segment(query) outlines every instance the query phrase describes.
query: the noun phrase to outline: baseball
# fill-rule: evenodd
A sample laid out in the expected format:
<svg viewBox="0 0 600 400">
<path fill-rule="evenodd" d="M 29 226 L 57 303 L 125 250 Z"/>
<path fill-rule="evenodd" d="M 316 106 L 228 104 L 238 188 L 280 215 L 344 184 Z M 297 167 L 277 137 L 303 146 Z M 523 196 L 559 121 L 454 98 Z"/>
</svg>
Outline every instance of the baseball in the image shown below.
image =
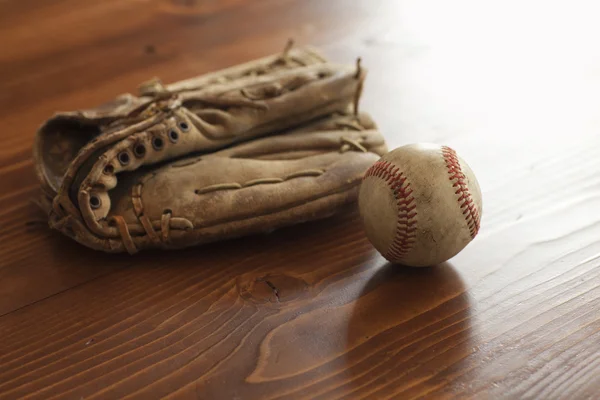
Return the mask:
<svg viewBox="0 0 600 400">
<path fill-rule="evenodd" d="M 478 233 L 482 211 L 482 200 L 480 188 L 473 171 L 451 148 L 432 144 L 411 144 L 396 149 L 386 154 L 367 170 L 360 188 L 359 207 L 367 237 L 381 254 L 391 262 L 411 266 L 430 266 L 444 262 L 459 253 Z"/>
</svg>

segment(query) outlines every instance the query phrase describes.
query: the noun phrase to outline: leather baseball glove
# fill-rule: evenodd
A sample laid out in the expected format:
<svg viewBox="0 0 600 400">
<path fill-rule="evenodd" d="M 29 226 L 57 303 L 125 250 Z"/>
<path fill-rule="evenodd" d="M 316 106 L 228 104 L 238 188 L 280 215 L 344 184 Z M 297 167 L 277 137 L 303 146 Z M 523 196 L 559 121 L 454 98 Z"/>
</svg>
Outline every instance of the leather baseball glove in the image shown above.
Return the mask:
<svg viewBox="0 0 600 400">
<path fill-rule="evenodd" d="M 49 225 L 90 248 L 111 252 L 135 252 L 148 248 L 180 248 L 274 229 L 331 215 L 343 205 L 355 201 L 363 174 L 386 150 L 385 142 L 368 115 L 358 112 L 358 101 L 366 73 L 360 66 L 331 64 L 311 48 L 290 50 L 289 46 L 283 53 L 165 86 L 156 79 L 141 86 L 139 96 L 124 94 L 112 102 L 94 109 L 56 114 L 38 130 L 34 147 L 36 171 L 44 192 L 43 206 L 49 214 Z"/>
</svg>

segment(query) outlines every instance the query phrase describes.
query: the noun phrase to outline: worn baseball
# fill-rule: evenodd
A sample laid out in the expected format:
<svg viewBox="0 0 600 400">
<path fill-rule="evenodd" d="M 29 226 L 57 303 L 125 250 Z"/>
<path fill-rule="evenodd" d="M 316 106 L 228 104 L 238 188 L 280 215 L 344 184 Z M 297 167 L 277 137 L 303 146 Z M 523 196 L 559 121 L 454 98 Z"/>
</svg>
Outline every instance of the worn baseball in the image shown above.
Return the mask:
<svg viewBox="0 0 600 400">
<path fill-rule="evenodd" d="M 479 185 L 471 168 L 449 147 L 430 144 L 411 144 L 396 149 L 386 154 L 367 171 L 362 182 L 359 195 L 359 207 L 366 235 L 378 251 L 391 262 L 411 266 L 429 266 L 441 263 L 453 257 L 466 247 L 478 233 L 482 209 L 482 199 Z"/>
</svg>

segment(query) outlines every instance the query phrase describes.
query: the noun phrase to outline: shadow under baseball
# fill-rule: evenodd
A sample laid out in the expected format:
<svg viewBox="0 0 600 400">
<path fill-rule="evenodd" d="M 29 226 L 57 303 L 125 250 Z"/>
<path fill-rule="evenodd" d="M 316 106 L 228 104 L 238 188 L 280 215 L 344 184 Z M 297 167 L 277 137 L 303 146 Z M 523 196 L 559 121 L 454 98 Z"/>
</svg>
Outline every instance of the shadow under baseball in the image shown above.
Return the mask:
<svg viewBox="0 0 600 400">
<path fill-rule="evenodd" d="M 428 268 L 413 268 L 387 263 L 380 268 L 366 284 L 355 302 L 347 329 L 346 377 L 348 384 L 339 389 L 360 397 L 369 393 L 370 398 L 421 395 L 424 388 L 439 387 L 446 385 L 457 368 L 462 368 L 459 364 L 471 350 L 472 336 L 470 313 L 470 300 L 458 271 L 448 262 Z"/>
</svg>

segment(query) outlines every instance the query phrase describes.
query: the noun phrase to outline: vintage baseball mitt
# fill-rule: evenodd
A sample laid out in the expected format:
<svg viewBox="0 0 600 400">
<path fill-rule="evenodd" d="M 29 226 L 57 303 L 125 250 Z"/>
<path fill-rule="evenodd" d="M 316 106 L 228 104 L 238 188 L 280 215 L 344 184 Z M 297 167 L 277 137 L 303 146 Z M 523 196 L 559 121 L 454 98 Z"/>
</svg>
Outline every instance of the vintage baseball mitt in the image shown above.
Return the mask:
<svg viewBox="0 0 600 400">
<path fill-rule="evenodd" d="M 286 49 L 283 53 L 169 85 L 163 85 L 156 79 L 141 86 L 139 96 L 124 94 L 112 102 L 94 109 L 56 114 L 39 129 L 34 147 L 36 171 L 44 192 L 43 206 L 49 214 L 49 225 L 88 247 L 109 252 L 135 252 L 148 248 L 178 248 L 260 232 L 331 215 L 343 205 L 355 201 L 363 174 L 387 149 L 371 118 L 357 110 L 365 72 L 359 65 L 333 65 L 312 49 Z"/>
</svg>

